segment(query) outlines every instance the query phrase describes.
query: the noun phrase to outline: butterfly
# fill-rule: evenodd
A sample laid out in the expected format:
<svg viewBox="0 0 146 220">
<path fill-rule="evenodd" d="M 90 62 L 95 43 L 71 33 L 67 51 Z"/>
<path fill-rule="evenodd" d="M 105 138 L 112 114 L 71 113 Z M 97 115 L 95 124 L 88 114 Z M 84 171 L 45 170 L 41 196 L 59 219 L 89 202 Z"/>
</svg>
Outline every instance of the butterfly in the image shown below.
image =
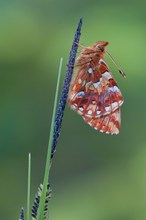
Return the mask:
<svg viewBox="0 0 146 220">
<path fill-rule="evenodd" d="M 117 83 L 113 77 L 108 66 L 104 59 L 105 52 L 109 56 L 118 69 L 124 78 L 125 76 L 124 72 L 118 67 L 111 55 L 107 52 L 106 47 L 109 43 L 104 41 L 99 41 L 92 45 L 93 46 L 86 47 L 79 45 L 83 48 L 80 53 L 78 58 L 76 59 L 75 66 L 77 67 L 75 72 L 72 78 L 69 90 L 68 101 L 69 106 L 79 114 L 80 114 L 85 121 L 91 126 L 95 129 L 101 132 L 105 132 L 107 134 L 118 134 L 120 129 L 121 121 L 121 110 L 120 108 L 124 101 L 122 94 Z"/>
</svg>

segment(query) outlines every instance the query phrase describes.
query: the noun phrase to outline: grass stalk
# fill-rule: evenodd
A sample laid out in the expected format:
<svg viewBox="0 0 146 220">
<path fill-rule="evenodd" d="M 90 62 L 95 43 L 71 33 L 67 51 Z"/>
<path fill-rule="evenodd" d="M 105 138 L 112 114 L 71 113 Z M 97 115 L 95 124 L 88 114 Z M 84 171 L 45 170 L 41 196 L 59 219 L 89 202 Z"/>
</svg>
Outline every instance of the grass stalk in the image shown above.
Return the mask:
<svg viewBox="0 0 146 220">
<path fill-rule="evenodd" d="M 45 199 L 46 199 L 47 186 L 49 179 L 49 173 L 51 166 L 51 157 L 52 145 L 53 137 L 54 125 L 56 113 L 57 107 L 57 102 L 58 98 L 59 88 L 61 73 L 63 59 L 61 58 L 59 67 L 57 83 L 55 96 L 54 103 L 52 119 L 51 124 L 49 139 L 48 146 L 47 156 L 45 170 L 43 185 L 42 194 L 40 201 L 40 203 L 38 211 L 37 220 L 43 220 L 44 214 Z"/>
<path fill-rule="evenodd" d="M 29 220 L 30 214 L 30 190 L 31 176 L 31 155 L 29 152 L 28 159 L 28 181 L 27 196 L 27 208 L 26 219 Z"/>
</svg>

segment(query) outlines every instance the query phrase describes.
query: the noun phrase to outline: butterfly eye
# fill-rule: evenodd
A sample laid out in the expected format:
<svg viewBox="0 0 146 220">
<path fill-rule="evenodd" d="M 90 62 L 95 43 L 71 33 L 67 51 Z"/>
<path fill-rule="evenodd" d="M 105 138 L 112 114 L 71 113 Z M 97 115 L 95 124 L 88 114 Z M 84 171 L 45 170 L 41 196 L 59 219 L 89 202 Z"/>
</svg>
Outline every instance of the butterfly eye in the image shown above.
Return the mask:
<svg viewBox="0 0 146 220">
<path fill-rule="evenodd" d="M 97 49 L 102 52 L 104 51 L 104 48 L 103 47 L 98 45 L 99 46 L 96 46 Z"/>
</svg>

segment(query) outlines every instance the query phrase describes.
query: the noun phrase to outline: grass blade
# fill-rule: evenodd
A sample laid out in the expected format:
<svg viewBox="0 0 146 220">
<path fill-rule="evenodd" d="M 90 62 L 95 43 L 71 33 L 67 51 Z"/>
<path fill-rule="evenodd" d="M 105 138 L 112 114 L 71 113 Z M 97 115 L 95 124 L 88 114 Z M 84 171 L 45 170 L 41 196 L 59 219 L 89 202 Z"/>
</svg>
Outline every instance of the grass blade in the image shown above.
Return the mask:
<svg viewBox="0 0 146 220">
<path fill-rule="evenodd" d="M 38 213 L 37 220 L 43 220 L 44 214 L 45 199 L 46 199 L 47 186 L 49 178 L 49 173 L 51 165 L 51 157 L 52 143 L 53 137 L 54 125 L 56 113 L 57 105 L 58 96 L 59 88 L 61 73 L 63 59 L 61 57 L 60 63 L 58 75 L 56 90 L 54 102 L 53 112 L 51 124 L 49 139 L 48 148 L 46 164 L 44 178 L 42 193 L 41 200 L 40 198 L 40 203 Z"/>
<path fill-rule="evenodd" d="M 27 196 L 27 208 L 26 219 L 29 220 L 30 212 L 30 189 L 31 175 L 31 155 L 29 152 L 28 159 L 28 181 Z"/>
</svg>

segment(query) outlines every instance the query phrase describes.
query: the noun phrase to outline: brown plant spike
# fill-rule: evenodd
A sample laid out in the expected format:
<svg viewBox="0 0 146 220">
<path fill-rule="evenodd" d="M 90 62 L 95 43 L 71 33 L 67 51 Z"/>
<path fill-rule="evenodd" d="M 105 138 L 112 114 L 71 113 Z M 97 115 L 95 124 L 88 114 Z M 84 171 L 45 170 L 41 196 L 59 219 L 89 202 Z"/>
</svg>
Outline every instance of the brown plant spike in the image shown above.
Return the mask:
<svg viewBox="0 0 146 220">
<path fill-rule="evenodd" d="M 77 67 L 76 71 L 73 76 L 70 87 L 69 91 L 68 102 L 69 106 L 74 110 L 78 112 L 88 124 L 101 132 L 105 132 L 107 134 L 118 134 L 120 129 L 121 121 L 121 113 L 120 108 L 123 103 L 123 98 L 121 92 L 108 67 L 104 59 L 105 53 L 110 54 L 106 51 L 106 47 L 109 42 L 99 41 L 89 47 L 83 47 L 82 51 L 81 51 L 79 56 L 76 60 L 75 66 Z M 120 68 L 118 69 L 125 78 L 125 75 Z"/>
</svg>

